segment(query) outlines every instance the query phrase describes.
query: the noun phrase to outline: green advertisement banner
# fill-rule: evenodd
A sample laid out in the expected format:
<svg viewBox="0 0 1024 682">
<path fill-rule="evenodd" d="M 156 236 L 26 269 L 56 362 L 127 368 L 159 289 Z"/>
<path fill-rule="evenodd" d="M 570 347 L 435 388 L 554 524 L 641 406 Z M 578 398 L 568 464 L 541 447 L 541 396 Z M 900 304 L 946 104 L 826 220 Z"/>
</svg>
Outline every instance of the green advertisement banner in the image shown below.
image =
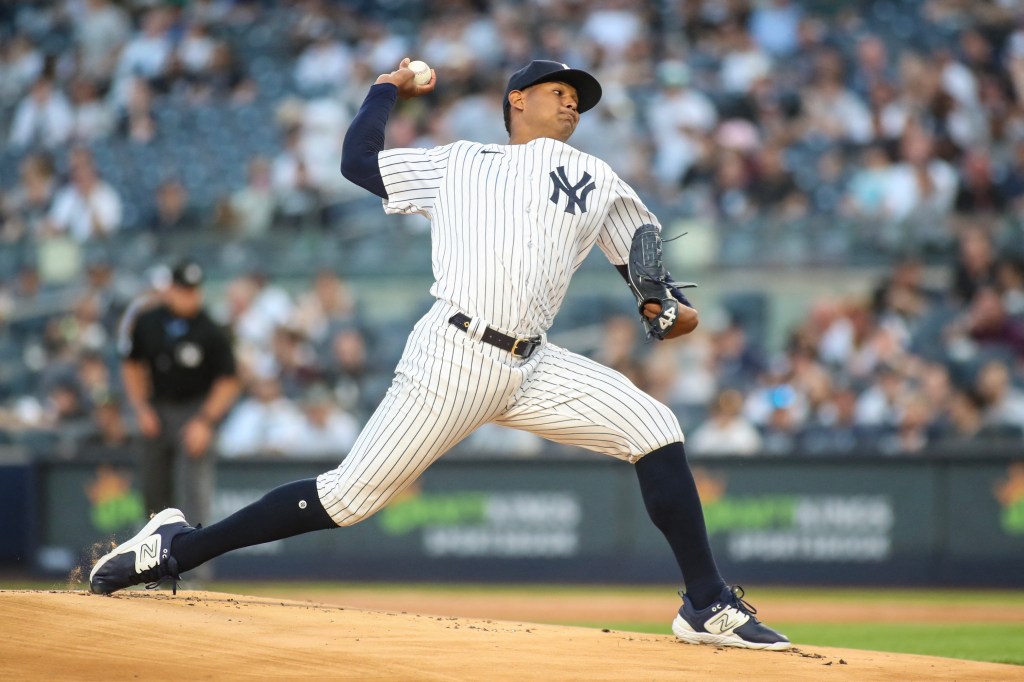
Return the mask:
<svg viewBox="0 0 1024 682">
<path fill-rule="evenodd" d="M 953 584 L 980 575 L 996 584 L 1024 585 L 1024 533 L 1024 460 L 810 460 L 788 459 L 739 460 L 730 458 L 692 462 L 716 559 L 730 579 L 776 582 Z M 315 533 L 234 552 L 217 560 L 217 573 L 225 577 L 256 577 L 493 580 L 674 581 L 678 571 L 662 535 L 649 523 L 630 465 L 606 460 L 552 461 L 476 461 L 463 459 L 439 462 L 382 512 L 357 525 L 331 532 Z M 145 520 L 132 467 L 108 463 L 56 462 L 38 465 L 38 564 L 43 571 L 56 574 L 86 562 L 105 541 L 127 539 Z M 284 482 L 316 476 L 334 463 L 265 461 L 238 462 L 220 465 L 213 520 L 221 519 Z"/>
<path fill-rule="evenodd" d="M 1024 562 L 1024 461 L 1010 462 L 957 464 L 952 467 L 948 481 L 948 493 L 945 511 L 948 518 L 947 532 L 943 540 L 944 547 L 950 558 L 973 560 L 984 559 L 994 561 L 1011 557 Z M 1024 563 L 1017 563 L 1017 568 L 1024 575 Z"/>
<path fill-rule="evenodd" d="M 874 465 L 770 459 L 747 463 L 695 462 L 692 467 L 702 501 L 708 532 L 720 563 L 770 563 L 797 562 L 809 564 L 883 563 L 902 557 L 928 554 L 941 536 L 935 507 L 938 471 L 915 463 Z M 644 550 L 652 550 L 663 542 L 658 533 L 644 532 L 638 536 Z"/>
</svg>

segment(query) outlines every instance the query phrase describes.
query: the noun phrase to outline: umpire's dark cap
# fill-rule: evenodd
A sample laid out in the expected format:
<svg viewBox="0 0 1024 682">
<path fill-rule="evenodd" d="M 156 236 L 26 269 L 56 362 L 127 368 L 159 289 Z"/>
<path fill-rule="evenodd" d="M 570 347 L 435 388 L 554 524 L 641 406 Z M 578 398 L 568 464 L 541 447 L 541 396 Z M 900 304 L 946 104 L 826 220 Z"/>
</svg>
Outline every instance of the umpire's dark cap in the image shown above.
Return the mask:
<svg viewBox="0 0 1024 682">
<path fill-rule="evenodd" d="M 204 272 L 200 265 L 194 261 L 190 260 L 184 260 L 177 263 L 172 269 L 171 278 L 172 283 L 179 286 L 190 288 L 195 288 L 201 286 L 204 280 Z"/>
<path fill-rule="evenodd" d="M 595 77 L 585 71 L 574 69 L 563 63 L 545 60 L 534 60 L 511 76 L 505 89 L 503 106 L 506 110 L 511 107 L 507 97 L 512 91 L 524 89 L 545 82 L 562 82 L 574 87 L 577 91 L 578 103 L 577 112 L 582 113 L 594 107 L 600 100 L 602 93 L 601 86 Z"/>
</svg>

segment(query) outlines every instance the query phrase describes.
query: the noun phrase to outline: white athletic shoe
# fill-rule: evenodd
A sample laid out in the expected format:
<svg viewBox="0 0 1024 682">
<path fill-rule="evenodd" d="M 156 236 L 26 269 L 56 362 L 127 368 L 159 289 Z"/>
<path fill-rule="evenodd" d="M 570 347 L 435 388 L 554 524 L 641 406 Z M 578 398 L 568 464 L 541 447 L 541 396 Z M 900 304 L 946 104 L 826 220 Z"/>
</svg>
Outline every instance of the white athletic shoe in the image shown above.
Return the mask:
<svg viewBox="0 0 1024 682">
<path fill-rule="evenodd" d="M 155 514 L 139 533 L 99 559 L 90 572 L 90 591 L 96 594 L 107 594 L 136 584 L 147 583 L 154 587 L 163 579 L 169 577 L 174 581 L 175 593 L 178 576 L 177 562 L 170 555 L 171 539 L 189 527 L 181 511 L 171 508 Z"/>
<path fill-rule="evenodd" d="M 754 615 L 757 611 L 743 599 L 744 591 L 740 586 L 726 586 L 717 601 L 706 608 L 698 611 L 694 607 L 688 596 L 682 594 L 683 604 L 672 624 L 673 632 L 680 641 L 693 644 L 703 644 L 769 650 L 782 650 L 790 648 L 791 644 L 788 638 L 761 623 Z"/>
</svg>

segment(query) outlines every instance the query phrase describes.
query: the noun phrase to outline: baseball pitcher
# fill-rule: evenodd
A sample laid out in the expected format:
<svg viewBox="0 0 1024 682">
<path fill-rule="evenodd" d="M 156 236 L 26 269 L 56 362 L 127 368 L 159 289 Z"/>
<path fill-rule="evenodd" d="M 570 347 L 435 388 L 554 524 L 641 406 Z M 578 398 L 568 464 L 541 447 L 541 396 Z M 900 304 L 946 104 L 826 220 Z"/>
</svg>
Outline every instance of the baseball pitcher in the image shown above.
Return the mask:
<svg viewBox="0 0 1024 682">
<path fill-rule="evenodd" d="M 763 649 L 788 649 L 788 639 L 759 622 L 739 587 L 728 586 L 721 578 L 711 553 L 697 490 L 686 459 L 681 428 L 672 412 L 612 369 L 549 342 L 545 335 L 562 303 L 572 275 L 595 244 L 620 271 L 637 301 L 638 314 L 650 337 L 669 340 L 694 330 L 699 317 L 681 289 L 691 285 L 672 282 L 662 263 L 659 221 L 606 163 L 567 144 L 582 115 L 598 103 L 602 88 L 592 75 L 557 62 L 535 60 L 510 76 L 503 103 L 508 145 L 461 141 L 430 149 L 384 149 L 386 122 L 396 100 L 432 92 L 437 75 L 420 85 L 406 58 L 395 71 L 377 77 L 345 138 L 341 168 L 344 176 L 381 198 L 386 213 L 420 213 L 431 221 L 434 304 L 412 329 L 390 389 L 340 466 L 313 479 L 285 484 L 229 517 L 205 528 L 191 528 L 177 509 L 160 511 L 139 534 L 99 560 L 90 573 L 91 591 L 104 594 L 135 584 L 173 578 L 227 551 L 307 532 L 356 524 L 382 509 L 444 453 L 483 424 L 496 423 L 621 459 L 634 467 L 648 514 L 665 536 L 681 570 L 686 588 L 672 629 L 681 641 Z"/>
</svg>

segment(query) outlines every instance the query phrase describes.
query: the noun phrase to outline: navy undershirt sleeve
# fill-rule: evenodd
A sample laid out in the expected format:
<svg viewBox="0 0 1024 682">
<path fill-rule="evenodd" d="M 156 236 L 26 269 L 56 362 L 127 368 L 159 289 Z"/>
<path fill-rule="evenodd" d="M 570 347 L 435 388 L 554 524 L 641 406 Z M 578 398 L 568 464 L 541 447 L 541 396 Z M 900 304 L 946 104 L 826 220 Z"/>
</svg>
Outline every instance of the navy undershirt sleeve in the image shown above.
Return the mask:
<svg viewBox="0 0 1024 682">
<path fill-rule="evenodd" d="M 397 99 L 397 87 L 389 82 L 372 86 L 346 133 L 343 144 L 341 164 L 341 173 L 347 179 L 386 200 L 388 196 L 379 170 L 378 155 L 384 148 L 386 124 L 390 113 Z"/>
</svg>

